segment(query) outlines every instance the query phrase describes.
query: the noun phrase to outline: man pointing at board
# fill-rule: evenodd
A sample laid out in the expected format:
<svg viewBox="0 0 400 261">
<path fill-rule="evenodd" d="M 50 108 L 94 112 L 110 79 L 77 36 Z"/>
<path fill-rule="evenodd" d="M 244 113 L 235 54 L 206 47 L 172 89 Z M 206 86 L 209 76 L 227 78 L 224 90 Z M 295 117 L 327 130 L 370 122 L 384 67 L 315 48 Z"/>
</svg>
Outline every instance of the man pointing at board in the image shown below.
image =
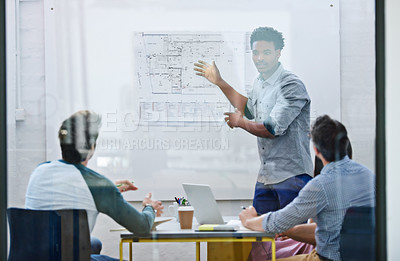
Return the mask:
<svg viewBox="0 0 400 261">
<path fill-rule="evenodd" d="M 253 87 L 248 93 L 248 98 L 239 93 L 223 79 L 215 63 L 210 64 L 204 61 L 195 62 L 196 74 L 205 78 L 212 83 L 218 86 L 235 108 L 235 112 L 225 113 L 225 120 L 230 128 L 241 128 L 253 135 L 257 136 L 259 154 L 261 162 L 256 184 L 253 204 L 258 213 L 262 214 L 283 208 L 295 198 L 303 186 L 311 179 L 312 171 L 312 163 L 310 153 L 309 131 L 310 127 L 310 98 L 302 81 L 294 74 L 284 69 L 279 60 L 284 44 L 284 40 L 281 33 L 270 27 L 259 27 L 252 32 L 250 39 L 253 61 L 259 73 L 254 82 Z"/>
</svg>

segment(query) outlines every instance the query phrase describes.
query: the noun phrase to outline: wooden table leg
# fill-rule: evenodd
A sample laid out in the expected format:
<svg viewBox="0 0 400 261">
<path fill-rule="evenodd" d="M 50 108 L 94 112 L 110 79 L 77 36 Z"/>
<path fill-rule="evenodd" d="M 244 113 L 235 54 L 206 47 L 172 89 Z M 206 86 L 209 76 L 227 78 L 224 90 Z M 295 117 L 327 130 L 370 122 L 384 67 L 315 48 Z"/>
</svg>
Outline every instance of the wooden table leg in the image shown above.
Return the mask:
<svg viewBox="0 0 400 261">
<path fill-rule="evenodd" d="M 200 261 L 200 242 L 196 242 L 196 261 Z"/>
<path fill-rule="evenodd" d="M 123 241 L 121 238 L 120 243 L 120 252 L 119 250 L 120 254 L 120 261 L 123 261 Z"/>
<path fill-rule="evenodd" d="M 274 238 L 271 243 L 272 243 L 272 247 L 271 245 L 272 249 L 272 261 L 275 261 L 276 259 L 276 246 Z"/>
</svg>

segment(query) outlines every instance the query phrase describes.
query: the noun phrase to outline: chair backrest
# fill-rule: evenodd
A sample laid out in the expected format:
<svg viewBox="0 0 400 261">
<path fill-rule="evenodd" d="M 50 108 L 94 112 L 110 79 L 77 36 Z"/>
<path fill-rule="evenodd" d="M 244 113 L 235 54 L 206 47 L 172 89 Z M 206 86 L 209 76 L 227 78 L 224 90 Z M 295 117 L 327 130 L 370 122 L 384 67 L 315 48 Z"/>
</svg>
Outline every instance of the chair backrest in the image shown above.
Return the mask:
<svg viewBox="0 0 400 261">
<path fill-rule="evenodd" d="M 87 215 L 85 210 L 58 210 L 54 211 L 21 209 L 17 208 L 8 208 L 7 213 L 10 230 L 10 249 L 8 261 L 21 260 L 67 261 L 72 260 L 76 261 L 81 260 L 90 260 L 90 234 L 88 224 Z"/>
<path fill-rule="evenodd" d="M 347 210 L 340 234 L 340 251 L 341 259 L 346 261 L 367 260 L 375 260 L 376 251 L 375 250 L 375 207 L 352 207 Z"/>
</svg>

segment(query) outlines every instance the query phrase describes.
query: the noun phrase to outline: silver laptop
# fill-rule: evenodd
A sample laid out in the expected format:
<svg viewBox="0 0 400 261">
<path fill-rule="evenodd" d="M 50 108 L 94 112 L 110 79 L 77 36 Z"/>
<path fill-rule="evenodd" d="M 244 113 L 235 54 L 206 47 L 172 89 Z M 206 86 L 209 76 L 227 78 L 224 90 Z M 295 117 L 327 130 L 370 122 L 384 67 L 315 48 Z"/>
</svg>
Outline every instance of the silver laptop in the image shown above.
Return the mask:
<svg viewBox="0 0 400 261">
<path fill-rule="evenodd" d="M 201 224 L 224 224 L 224 222 L 216 201 L 209 185 L 201 184 L 195 184 L 183 183 L 182 185 L 185 191 L 187 198 L 194 209 L 194 214 L 198 223 Z"/>
</svg>

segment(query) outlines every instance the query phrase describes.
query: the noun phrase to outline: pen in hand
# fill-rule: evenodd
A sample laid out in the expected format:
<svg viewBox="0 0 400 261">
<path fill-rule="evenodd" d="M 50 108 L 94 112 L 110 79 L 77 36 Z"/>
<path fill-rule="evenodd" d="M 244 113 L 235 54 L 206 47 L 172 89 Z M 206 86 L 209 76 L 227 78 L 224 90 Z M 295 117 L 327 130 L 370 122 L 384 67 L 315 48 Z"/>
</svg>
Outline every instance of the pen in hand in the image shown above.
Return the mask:
<svg viewBox="0 0 400 261">
<path fill-rule="evenodd" d="M 138 187 L 133 184 L 134 183 L 133 179 L 132 181 L 126 180 L 117 180 L 116 182 L 115 180 L 115 185 L 118 190 L 122 193 L 122 192 L 131 191 L 131 190 L 133 191 L 138 190 Z"/>
<path fill-rule="evenodd" d="M 245 210 L 247 208 L 245 206 L 241 206 L 241 209 Z M 258 211 L 257 214 L 257 216 L 260 216 L 261 215 Z"/>
<path fill-rule="evenodd" d="M 126 185 L 122 183 L 123 184 L 117 184 L 116 187 L 121 187 L 122 185 Z M 130 181 L 133 185 L 134 181 L 133 180 Z"/>
</svg>

